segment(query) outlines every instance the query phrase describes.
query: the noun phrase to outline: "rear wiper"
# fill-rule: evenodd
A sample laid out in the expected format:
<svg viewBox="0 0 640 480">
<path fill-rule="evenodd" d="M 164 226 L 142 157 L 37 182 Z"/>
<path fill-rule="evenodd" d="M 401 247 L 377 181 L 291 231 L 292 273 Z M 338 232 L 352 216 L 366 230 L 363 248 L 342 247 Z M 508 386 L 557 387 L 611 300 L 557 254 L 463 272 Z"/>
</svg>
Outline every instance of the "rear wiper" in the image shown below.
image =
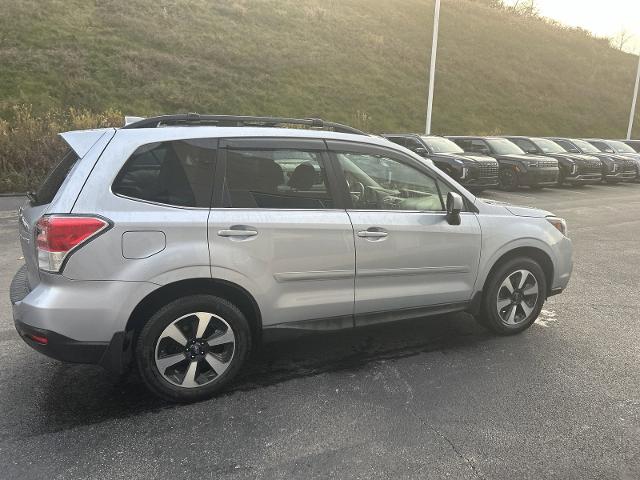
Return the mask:
<svg viewBox="0 0 640 480">
<path fill-rule="evenodd" d="M 31 191 L 30 191 L 26 193 L 26 195 L 29 201 L 32 205 L 36 203 L 37 203 L 37 195 L 35 192 Z"/>
</svg>

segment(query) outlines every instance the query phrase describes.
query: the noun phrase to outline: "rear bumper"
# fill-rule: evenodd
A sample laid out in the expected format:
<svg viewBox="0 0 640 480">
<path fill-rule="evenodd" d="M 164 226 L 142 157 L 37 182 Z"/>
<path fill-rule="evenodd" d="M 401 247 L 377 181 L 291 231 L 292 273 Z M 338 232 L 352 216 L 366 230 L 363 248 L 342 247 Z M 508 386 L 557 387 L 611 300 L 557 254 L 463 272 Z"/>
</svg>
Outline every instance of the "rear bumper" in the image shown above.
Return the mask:
<svg viewBox="0 0 640 480">
<path fill-rule="evenodd" d="M 99 364 L 108 348 L 110 342 L 89 342 L 77 341 L 52 331 L 36 328 L 14 319 L 15 328 L 23 340 L 31 347 L 42 354 L 61 361 L 75 363 L 82 363 Z M 46 339 L 46 344 L 42 343 L 42 339 Z"/>
<path fill-rule="evenodd" d="M 17 331 L 27 344 L 41 353 L 62 361 L 78 363 L 98 363 L 112 370 L 120 364 L 125 340 L 124 332 L 130 315 L 137 304 L 158 286 L 147 282 L 94 281 L 73 281 L 59 275 L 47 275 L 32 291 L 29 287 L 24 268 L 15 274 L 10 291 L 14 323 Z"/>
</svg>

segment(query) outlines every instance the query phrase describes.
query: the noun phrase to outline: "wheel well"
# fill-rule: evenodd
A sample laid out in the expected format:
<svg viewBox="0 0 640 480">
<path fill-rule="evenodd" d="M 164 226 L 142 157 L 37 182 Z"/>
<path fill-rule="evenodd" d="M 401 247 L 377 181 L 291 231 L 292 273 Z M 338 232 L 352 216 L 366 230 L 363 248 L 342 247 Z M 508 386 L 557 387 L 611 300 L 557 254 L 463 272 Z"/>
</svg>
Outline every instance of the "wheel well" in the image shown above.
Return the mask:
<svg viewBox="0 0 640 480">
<path fill-rule="evenodd" d="M 245 289 L 233 283 L 215 279 L 199 278 L 180 281 L 165 285 L 152 292 L 139 303 L 130 315 L 125 331 L 134 344 L 135 338 L 149 318 L 159 309 L 170 302 L 184 296 L 196 294 L 211 294 L 222 297 L 237 306 L 249 323 L 253 337 L 258 339 L 262 329 L 261 313 L 256 301 Z"/>
<path fill-rule="evenodd" d="M 512 250 L 504 254 L 495 262 L 485 280 L 485 285 L 488 278 L 489 280 L 497 268 L 506 261 L 518 257 L 527 257 L 532 259 L 540 265 L 545 275 L 547 286 L 547 294 L 549 294 L 552 288 L 554 272 L 553 263 L 550 257 L 544 251 L 534 247 L 521 247 Z"/>
</svg>

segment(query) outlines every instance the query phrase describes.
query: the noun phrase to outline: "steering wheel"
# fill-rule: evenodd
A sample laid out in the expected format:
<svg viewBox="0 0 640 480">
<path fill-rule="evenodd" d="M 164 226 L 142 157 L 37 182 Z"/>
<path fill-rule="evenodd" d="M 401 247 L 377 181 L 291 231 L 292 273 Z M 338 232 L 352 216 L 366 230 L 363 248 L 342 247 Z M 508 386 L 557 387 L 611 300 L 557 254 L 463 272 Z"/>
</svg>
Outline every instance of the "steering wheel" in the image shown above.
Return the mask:
<svg viewBox="0 0 640 480">
<path fill-rule="evenodd" d="M 350 182 L 347 178 L 347 185 L 351 196 L 355 203 L 356 202 L 364 199 L 365 193 L 365 186 L 361 182 L 357 181 Z"/>
</svg>

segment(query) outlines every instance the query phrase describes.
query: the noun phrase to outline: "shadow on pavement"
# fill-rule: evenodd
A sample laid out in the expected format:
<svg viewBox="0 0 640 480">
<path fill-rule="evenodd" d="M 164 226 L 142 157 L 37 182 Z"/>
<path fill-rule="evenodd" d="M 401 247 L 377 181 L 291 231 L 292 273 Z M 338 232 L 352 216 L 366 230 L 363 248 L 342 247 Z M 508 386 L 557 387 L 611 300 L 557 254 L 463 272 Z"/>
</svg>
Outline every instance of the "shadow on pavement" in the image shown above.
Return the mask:
<svg viewBox="0 0 640 480">
<path fill-rule="evenodd" d="M 309 335 L 264 344 L 253 356 L 235 381 L 219 394 L 218 398 L 238 392 L 257 389 L 294 379 L 336 371 L 356 371 L 375 361 L 409 357 L 427 352 L 440 351 L 444 354 L 453 349 L 466 349 L 493 337 L 465 313 L 441 316 L 346 331 Z M 25 382 L 40 382 L 44 395 L 33 399 L 40 404 L 27 409 L 39 411 L 38 418 L 32 420 L 28 435 L 58 431 L 119 418 L 125 418 L 145 413 L 181 407 L 158 399 L 148 392 L 135 372 L 121 379 L 110 378 L 101 367 L 56 363 L 51 371 L 36 372 L 30 377 L 23 377 Z M 14 400 L 24 402 L 24 396 Z"/>
</svg>

